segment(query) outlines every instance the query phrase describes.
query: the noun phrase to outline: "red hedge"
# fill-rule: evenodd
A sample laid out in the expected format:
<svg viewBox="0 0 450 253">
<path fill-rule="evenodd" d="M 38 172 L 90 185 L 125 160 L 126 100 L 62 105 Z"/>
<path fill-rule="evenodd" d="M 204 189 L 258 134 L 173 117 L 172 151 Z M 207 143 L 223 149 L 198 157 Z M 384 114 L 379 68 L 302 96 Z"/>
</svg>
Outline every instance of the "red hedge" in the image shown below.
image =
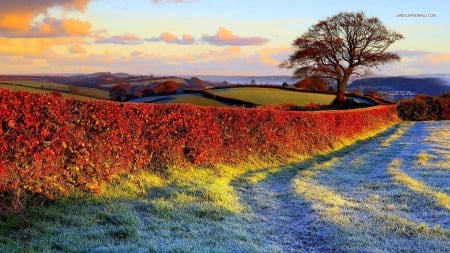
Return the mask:
<svg viewBox="0 0 450 253">
<path fill-rule="evenodd" d="M 100 183 L 110 180 L 112 176 L 122 173 L 129 173 L 142 168 L 152 170 L 163 171 L 167 166 L 176 165 L 227 163 L 236 163 L 255 156 L 261 159 L 276 156 L 280 159 L 287 158 L 294 153 L 299 154 L 311 154 L 318 151 L 329 149 L 344 139 L 354 138 L 369 131 L 394 124 L 398 120 L 395 106 L 381 106 L 357 110 L 317 112 L 299 112 L 276 110 L 231 108 L 199 107 L 187 105 L 175 105 L 123 104 L 111 102 L 88 102 L 62 98 L 57 96 L 0 90 L 0 192 L 29 192 L 43 194 L 49 198 L 67 194 L 75 188 L 96 192 Z"/>
</svg>

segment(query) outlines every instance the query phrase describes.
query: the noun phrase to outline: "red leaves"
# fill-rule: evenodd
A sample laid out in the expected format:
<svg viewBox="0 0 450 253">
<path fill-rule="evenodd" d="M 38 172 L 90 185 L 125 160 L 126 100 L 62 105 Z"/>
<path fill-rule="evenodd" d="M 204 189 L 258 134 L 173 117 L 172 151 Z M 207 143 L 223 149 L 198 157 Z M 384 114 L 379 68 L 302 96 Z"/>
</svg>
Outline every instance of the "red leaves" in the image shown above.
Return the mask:
<svg viewBox="0 0 450 253">
<path fill-rule="evenodd" d="M 286 158 L 295 153 L 311 154 L 317 151 L 328 149 L 340 140 L 357 136 L 364 131 L 391 124 L 395 119 L 395 107 L 379 107 L 363 110 L 335 112 L 298 112 L 275 110 L 230 108 L 197 107 L 186 105 L 158 105 L 124 104 L 105 102 L 84 102 L 47 95 L 32 94 L 0 90 L 1 109 L 10 113 L 0 115 L 3 130 L 0 134 L 0 174 L 9 177 L 0 181 L 0 191 L 14 192 L 18 189 L 24 189 L 53 198 L 70 193 L 75 187 L 88 192 L 98 193 L 100 185 L 119 173 L 131 173 L 138 169 L 148 169 L 160 172 L 170 165 L 211 164 L 222 162 L 235 163 L 245 161 L 249 158 L 271 159 L 275 156 L 280 159 Z"/>
</svg>

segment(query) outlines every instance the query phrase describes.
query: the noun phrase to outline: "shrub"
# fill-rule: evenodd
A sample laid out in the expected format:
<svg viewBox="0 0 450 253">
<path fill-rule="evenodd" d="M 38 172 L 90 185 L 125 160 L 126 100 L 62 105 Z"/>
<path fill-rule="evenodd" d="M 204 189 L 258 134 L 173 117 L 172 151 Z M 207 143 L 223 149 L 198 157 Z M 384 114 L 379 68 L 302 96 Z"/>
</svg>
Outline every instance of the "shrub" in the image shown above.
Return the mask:
<svg viewBox="0 0 450 253">
<path fill-rule="evenodd" d="M 97 102 L 66 99 L 57 96 L 0 90 L 0 191 L 2 195 L 0 206 L 4 209 L 11 208 L 11 203 L 19 203 L 15 208 L 24 208 L 28 199 L 35 201 L 42 197 L 52 199 L 70 194 L 74 190 L 97 194 L 101 184 L 109 181 L 118 175 L 135 172 L 142 169 L 164 172 L 168 166 L 226 163 L 232 164 L 245 161 L 252 157 L 259 159 L 271 159 L 275 155 L 280 159 L 287 159 L 293 154 L 311 155 L 315 152 L 328 150 L 343 141 L 356 138 L 364 133 L 394 124 L 397 120 L 395 106 L 381 106 L 367 109 L 321 112 L 300 112 L 260 109 L 200 107 L 185 105 L 122 104 L 113 102 Z"/>
<path fill-rule="evenodd" d="M 440 98 L 424 95 L 418 95 L 414 98 L 401 101 L 398 105 L 398 111 L 399 115 L 403 120 L 418 121 L 423 121 L 444 119 L 446 118 L 444 110 L 446 100 L 444 97 L 438 97 Z"/>
<path fill-rule="evenodd" d="M 320 77 L 308 77 L 296 83 L 295 86 L 297 88 L 314 91 L 326 91 L 328 87 L 328 84 L 326 80 Z"/>
<path fill-rule="evenodd" d="M 172 94 L 176 92 L 180 87 L 180 84 L 177 83 L 173 81 L 166 81 L 162 83 L 157 85 L 155 88 L 155 94 L 161 95 L 166 94 Z"/>
<path fill-rule="evenodd" d="M 440 119 L 445 120 L 450 120 L 450 93 L 448 93 L 443 95 L 442 95 L 439 101 L 440 102 L 441 110 L 442 110 L 441 112 Z"/>
</svg>

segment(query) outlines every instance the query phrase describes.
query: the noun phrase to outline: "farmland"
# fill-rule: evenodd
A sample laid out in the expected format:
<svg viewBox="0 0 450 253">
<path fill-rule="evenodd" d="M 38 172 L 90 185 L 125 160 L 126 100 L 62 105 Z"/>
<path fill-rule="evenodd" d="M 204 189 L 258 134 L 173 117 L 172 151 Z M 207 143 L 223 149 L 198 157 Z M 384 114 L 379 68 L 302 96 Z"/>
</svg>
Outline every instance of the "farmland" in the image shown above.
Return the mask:
<svg viewBox="0 0 450 253">
<path fill-rule="evenodd" d="M 281 89 L 269 88 L 241 87 L 239 88 L 234 88 L 214 89 L 210 90 L 211 93 L 222 96 L 245 101 L 260 105 L 290 104 L 292 104 L 300 106 L 304 106 L 308 104 L 313 103 L 321 105 L 327 105 L 331 103 L 335 97 L 334 95 L 328 94 L 307 93 L 295 91 L 290 91 Z"/>
<path fill-rule="evenodd" d="M 17 91 L 23 91 L 41 93 L 45 93 L 56 92 L 60 93 L 64 97 L 70 97 L 78 99 L 89 100 L 105 100 L 109 99 L 109 92 L 103 90 L 91 88 L 81 87 L 50 82 L 45 81 L 25 80 L 8 80 L 0 82 L 0 88 L 2 88 Z"/>
</svg>

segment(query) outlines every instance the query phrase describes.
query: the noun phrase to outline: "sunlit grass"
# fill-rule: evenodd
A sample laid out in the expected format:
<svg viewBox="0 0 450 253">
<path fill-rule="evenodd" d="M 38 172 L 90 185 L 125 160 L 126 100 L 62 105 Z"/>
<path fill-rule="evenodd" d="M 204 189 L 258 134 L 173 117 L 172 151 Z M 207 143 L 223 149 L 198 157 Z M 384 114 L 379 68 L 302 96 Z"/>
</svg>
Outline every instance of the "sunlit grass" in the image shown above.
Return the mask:
<svg viewBox="0 0 450 253">
<path fill-rule="evenodd" d="M 417 193 L 426 195 L 431 197 L 435 200 L 437 204 L 449 210 L 450 210 L 450 196 L 443 192 L 433 190 L 429 186 L 422 182 L 409 176 L 400 169 L 401 161 L 397 159 L 391 162 L 388 169 L 389 174 L 393 176 L 396 181 L 407 187 L 413 191 Z"/>
<path fill-rule="evenodd" d="M 239 169 L 228 166 L 220 166 L 217 172 L 208 168 L 195 168 L 183 169 L 175 168 L 168 171 L 168 184 L 173 185 L 183 190 L 184 194 L 190 194 L 194 201 L 210 201 L 221 208 L 231 212 L 239 212 L 243 209 L 239 202 L 239 198 L 233 188 L 230 184 L 233 179 L 242 172 Z M 174 198 L 175 202 L 177 203 L 178 199 Z"/>
<path fill-rule="evenodd" d="M 391 163 L 383 161 L 382 157 L 394 157 L 402 154 L 398 152 L 405 146 L 416 145 L 409 141 L 409 129 L 413 124 L 402 125 L 401 129 L 386 137 L 378 145 L 385 143 L 382 147 L 373 144 L 373 153 L 353 155 L 346 154 L 349 158 L 325 157 L 325 162 L 315 161 L 305 168 L 300 170 L 293 180 L 293 188 L 298 197 L 309 203 L 316 214 L 325 221 L 330 222 L 340 228 L 340 235 L 333 235 L 328 241 L 332 243 L 343 243 L 338 248 L 344 252 L 440 252 L 449 246 L 450 231 L 446 219 L 448 218 L 449 196 L 438 188 L 439 183 L 432 187 L 419 180 L 412 178 L 400 170 L 402 163 L 402 159 L 394 159 Z M 416 173 L 421 173 L 420 161 L 428 167 L 438 160 L 433 152 L 421 149 L 413 149 L 419 152 L 409 154 Z M 445 171 L 427 170 L 429 177 L 433 177 L 436 172 L 445 176 Z M 447 142 L 443 139 L 439 147 L 446 146 L 448 142 L 448 137 Z M 394 141 L 403 145 L 393 145 Z"/>
<path fill-rule="evenodd" d="M 311 157 L 292 156 L 293 164 L 281 166 L 277 161 L 269 162 L 250 159 L 245 163 L 234 165 L 215 164 L 204 167 L 173 167 L 162 173 L 142 172 L 117 178 L 112 184 L 101 186 L 101 196 L 60 200 L 32 210 L 27 214 L 29 225 L 24 230 L 16 216 L 0 220 L 0 252 L 23 252 L 28 246 L 29 252 L 297 252 L 425 252 L 434 251 L 439 252 L 449 246 L 450 233 L 446 214 L 449 196 L 408 175 L 400 169 L 402 164 L 399 158 L 390 163 L 382 161 L 387 154 L 395 156 L 399 148 L 391 144 L 379 150 L 381 138 L 376 137 L 370 150 L 376 150 L 375 155 L 368 151 L 364 153 L 359 149 L 372 142 L 359 143 L 354 147 Z M 420 151 L 434 157 L 427 160 L 427 167 L 436 162 L 434 150 Z M 415 166 L 420 153 L 411 153 L 411 163 Z M 301 239 L 309 248 L 290 246 Z M 25 235 L 30 236 L 29 244 L 24 246 L 22 239 Z M 285 227 L 291 225 L 299 227 L 293 231 L 285 231 Z M 407 176 L 397 180 L 394 175 Z M 404 136 L 396 140 L 404 142 Z"/>
<path fill-rule="evenodd" d="M 41 81 L 17 80 L 12 81 L 3 81 L 4 84 L 0 84 L 0 88 L 3 88 L 16 91 L 24 91 L 38 93 L 49 93 L 54 91 L 60 93 L 64 97 L 68 97 L 85 100 L 109 100 L 109 92 L 104 90 L 92 88 L 82 87 L 75 86 L 50 82 Z"/>
<path fill-rule="evenodd" d="M 407 124 L 409 123 L 403 123 L 403 124 L 399 126 L 395 132 L 387 138 L 381 143 L 381 147 L 386 147 L 390 146 L 392 142 L 398 139 L 405 134 L 408 128 L 407 129 Z"/>
<path fill-rule="evenodd" d="M 350 201 L 345 199 L 338 193 L 325 186 L 311 180 L 303 180 L 299 178 L 295 178 L 293 182 L 294 188 L 297 194 L 301 195 L 307 201 L 312 202 L 312 208 L 326 218 L 332 221 L 337 224 L 344 225 L 351 223 L 349 217 L 345 215 L 345 209 L 352 208 L 356 207 L 356 204 Z"/>
<path fill-rule="evenodd" d="M 238 87 L 236 88 L 213 89 L 209 92 L 222 96 L 237 99 L 261 105 L 290 104 L 302 106 L 312 103 L 323 105 L 327 105 L 331 103 L 335 97 L 334 95 L 325 94 L 309 93 L 300 92 L 271 88 L 243 87 Z"/>
<path fill-rule="evenodd" d="M 313 164 L 310 169 L 299 171 L 298 176 L 293 181 L 293 185 L 296 193 L 312 203 L 312 207 L 322 215 L 327 218 L 338 224 L 348 224 L 351 220 L 344 215 L 345 209 L 356 207 L 356 204 L 343 198 L 340 194 L 336 192 L 324 185 L 319 184 L 314 178 L 319 172 L 326 170 L 331 170 L 335 164 L 339 161 L 339 158 L 335 157 L 321 162 L 319 161 Z"/>
<path fill-rule="evenodd" d="M 180 96 L 176 96 L 175 95 L 173 99 L 167 101 L 167 103 L 175 103 L 188 104 L 204 106 L 228 106 L 228 105 L 217 100 L 201 96 L 191 95 L 182 95 Z"/>
<path fill-rule="evenodd" d="M 420 166 L 425 166 L 429 165 L 429 163 L 434 157 L 426 152 L 424 150 L 417 155 L 417 159 L 416 160 L 417 164 L 422 165 Z"/>
</svg>

